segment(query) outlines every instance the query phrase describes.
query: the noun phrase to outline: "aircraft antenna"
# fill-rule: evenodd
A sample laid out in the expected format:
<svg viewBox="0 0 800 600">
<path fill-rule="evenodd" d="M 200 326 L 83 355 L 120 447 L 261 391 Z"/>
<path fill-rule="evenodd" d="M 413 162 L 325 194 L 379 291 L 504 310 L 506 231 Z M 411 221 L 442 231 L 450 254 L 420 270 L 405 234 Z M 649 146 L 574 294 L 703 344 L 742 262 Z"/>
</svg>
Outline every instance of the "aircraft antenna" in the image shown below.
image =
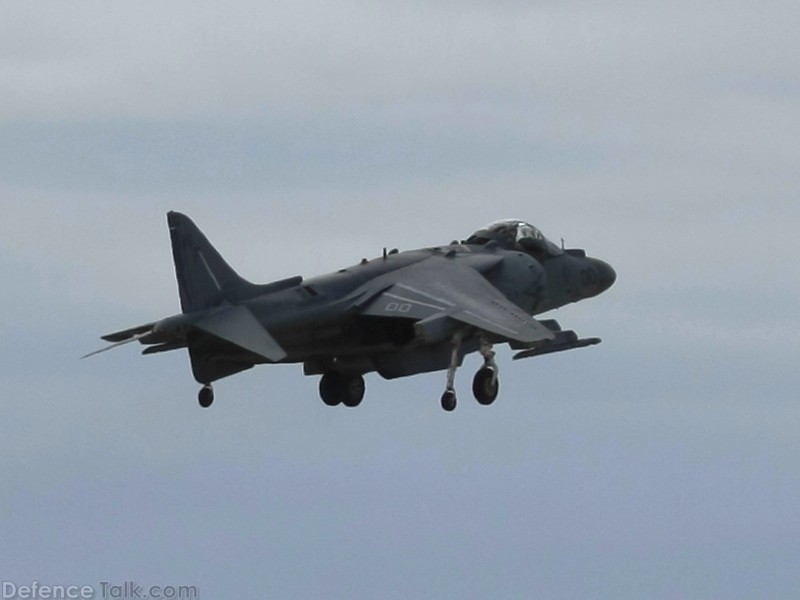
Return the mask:
<svg viewBox="0 0 800 600">
<path fill-rule="evenodd" d="M 565 241 L 563 237 L 561 237 L 561 249 L 564 250 L 565 248 Z"/>
</svg>

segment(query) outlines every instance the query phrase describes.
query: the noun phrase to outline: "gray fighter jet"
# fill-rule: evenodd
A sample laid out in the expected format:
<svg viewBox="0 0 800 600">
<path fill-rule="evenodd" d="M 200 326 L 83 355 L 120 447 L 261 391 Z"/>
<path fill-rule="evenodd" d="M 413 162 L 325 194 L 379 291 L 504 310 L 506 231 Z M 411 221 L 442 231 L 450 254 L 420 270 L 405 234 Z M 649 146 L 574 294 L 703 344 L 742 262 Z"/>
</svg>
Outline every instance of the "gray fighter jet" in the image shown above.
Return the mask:
<svg viewBox="0 0 800 600">
<path fill-rule="evenodd" d="M 490 405 L 498 395 L 499 384 L 493 344 L 509 343 L 518 359 L 598 344 L 599 338 L 580 339 L 573 331 L 562 330 L 555 320 L 536 320 L 532 316 L 602 293 L 614 283 L 617 275 L 611 266 L 576 249 L 563 249 L 551 243 L 536 227 L 519 220 L 502 220 L 479 230 L 465 240 L 444 246 L 401 252 L 383 250 L 383 255 L 333 273 L 305 280 L 299 276 L 261 285 L 250 283 L 235 273 L 188 216 L 170 211 L 168 220 L 182 313 L 101 337 L 113 344 L 88 356 L 134 341 L 146 345 L 145 355 L 187 347 L 195 380 L 203 385 L 197 397 L 202 408 L 213 404 L 212 382 L 263 363 L 303 363 L 305 375 L 321 375 L 318 392 L 326 405 L 358 406 L 365 394 L 364 374 L 374 371 L 388 379 L 447 369 L 446 387 L 440 405 L 448 412 L 456 407 L 455 375 L 466 354 L 479 351 L 485 362 L 473 379 L 473 393 L 479 404 Z"/>
</svg>

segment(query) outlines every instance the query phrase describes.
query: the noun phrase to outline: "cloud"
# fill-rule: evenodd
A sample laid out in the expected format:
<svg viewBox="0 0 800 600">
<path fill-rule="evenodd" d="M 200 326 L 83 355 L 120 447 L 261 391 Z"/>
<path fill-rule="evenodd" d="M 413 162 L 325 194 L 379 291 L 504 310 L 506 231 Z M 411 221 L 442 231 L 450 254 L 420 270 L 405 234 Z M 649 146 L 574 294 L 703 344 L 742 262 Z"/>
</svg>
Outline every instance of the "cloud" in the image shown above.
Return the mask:
<svg viewBox="0 0 800 600">
<path fill-rule="evenodd" d="M 774 19 L 771 12 L 747 3 L 698 7 L 682 1 L 654 9 L 623 1 L 591 8 L 579 3 L 491 6 L 411 3 L 381 8 L 360 2 L 304 2 L 285 7 L 243 1 L 233 9 L 208 2 L 143 3 L 119 8 L 88 2 L 67 6 L 47 2 L 36 6 L 7 3 L 2 70 L 6 84 L 3 118 L 142 118 L 147 119 L 212 117 L 259 118 L 265 115 L 411 106 L 424 110 L 434 101 L 457 110 L 467 100 L 484 104 L 488 112 L 510 102 L 519 110 L 531 109 L 531 99 L 554 110 L 592 109 L 593 114 L 646 115 L 678 98 L 730 82 L 766 77 L 791 83 L 792 63 L 784 49 L 795 43 L 790 19 Z M 785 3 L 773 3 L 773 10 L 794 14 L 797 8 Z"/>
</svg>

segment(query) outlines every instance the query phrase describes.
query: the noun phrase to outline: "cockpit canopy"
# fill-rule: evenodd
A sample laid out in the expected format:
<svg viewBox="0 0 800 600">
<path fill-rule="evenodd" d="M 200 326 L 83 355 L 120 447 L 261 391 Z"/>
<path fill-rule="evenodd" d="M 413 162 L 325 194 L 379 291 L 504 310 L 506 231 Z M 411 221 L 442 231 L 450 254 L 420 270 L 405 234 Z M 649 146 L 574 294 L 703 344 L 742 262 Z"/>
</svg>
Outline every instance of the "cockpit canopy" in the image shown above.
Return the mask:
<svg viewBox="0 0 800 600">
<path fill-rule="evenodd" d="M 563 250 L 551 242 L 535 227 L 529 223 L 517 220 L 502 220 L 491 224 L 477 231 L 465 241 L 470 244 L 484 245 L 493 241 L 503 248 L 519 250 L 537 256 L 557 256 L 563 254 Z"/>
</svg>

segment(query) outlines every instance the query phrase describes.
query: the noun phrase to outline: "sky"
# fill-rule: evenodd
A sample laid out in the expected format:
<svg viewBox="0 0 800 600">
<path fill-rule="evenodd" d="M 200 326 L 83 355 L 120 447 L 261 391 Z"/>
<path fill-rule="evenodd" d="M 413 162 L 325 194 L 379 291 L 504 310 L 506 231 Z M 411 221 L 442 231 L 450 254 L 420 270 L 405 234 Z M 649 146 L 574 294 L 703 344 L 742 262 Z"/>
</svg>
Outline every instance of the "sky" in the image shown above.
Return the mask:
<svg viewBox="0 0 800 600">
<path fill-rule="evenodd" d="M 7 0 L 0 5 L 0 271 L 4 285 L 0 342 L 0 580 L 18 585 L 90 585 L 100 592 L 100 582 L 197 586 L 201 598 L 470 598 L 708 599 L 795 598 L 800 587 L 800 412 L 797 370 L 800 286 L 798 262 L 800 131 L 799 5 L 788 1 L 669 2 L 408 2 L 395 5 L 357 1 L 108 3 Z M 366 399 L 358 409 L 328 408 L 317 398 L 317 377 L 304 377 L 299 365 L 263 366 L 217 383 L 214 407 L 201 410 L 185 352 L 143 357 L 131 346 L 81 361 L 79 357 L 103 345 L 98 336 L 179 312 L 165 216 L 168 209 L 188 213 L 240 274 L 256 282 L 331 272 L 394 247 L 403 250 L 448 243 L 500 218 L 519 218 L 615 266 L 619 280 L 605 295 L 546 315 L 602 345 L 513 363 L 508 347 L 499 347 L 501 397 L 489 408 L 472 401 L 469 384 L 481 358 L 470 356 L 456 376 L 459 408 L 449 415 L 439 408 L 444 372 L 388 381 L 368 374 Z"/>
</svg>

